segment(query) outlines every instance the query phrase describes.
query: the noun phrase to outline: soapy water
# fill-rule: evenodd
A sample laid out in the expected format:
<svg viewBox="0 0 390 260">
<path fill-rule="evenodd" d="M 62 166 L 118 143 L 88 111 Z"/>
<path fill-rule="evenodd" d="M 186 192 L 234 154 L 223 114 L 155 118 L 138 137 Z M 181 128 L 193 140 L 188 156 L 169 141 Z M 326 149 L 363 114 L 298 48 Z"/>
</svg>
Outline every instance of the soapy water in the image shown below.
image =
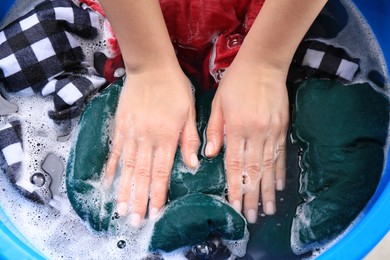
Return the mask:
<svg viewBox="0 0 390 260">
<path fill-rule="evenodd" d="M 140 230 L 131 228 L 129 219 L 120 219 L 120 226 L 116 235 L 95 232 L 77 216 L 67 199 L 64 177 L 57 196 L 52 199 L 48 197 L 50 206 L 36 204 L 22 197 L 11 185 L 3 172 L 0 172 L 0 186 L 1 190 L 0 205 L 11 222 L 16 224 L 18 229 L 28 241 L 48 258 L 53 259 L 101 259 L 102 257 L 112 259 L 141 259 L 150 255 L 147 250 L 153 226 L 153 221 L 146 221 Z M 61 142 L 56 141 L 58 137 L 73 133 L 77 120 L 70 121 L 68 125 L 56 125 L 47 115 L 47 111 L 53 110 L 53 103 L 50 97 L 43 99 L 37 96 L 27 98 L 10 95 L 5 95 L 10 102 L 18 103 L 19 111 L 16 116 L 0 117 L 0 125 L 13 117 L 21 119 L 24 139 L 23 146 L 25 153 L 28 157 L 23 167 L 22 172 L 30 175 L 41 171 L 40 166 L 48 152 L 52 152 L 66 164 L 72 139 Z M 350 1 L 341 0 L 347 11 L 349 20 L 347 26 L 334 38 L 330 39 L 324 38 L 320 40 L 336 47 L 344 47 L 352 56 L 361 58 L 360 67 L 360 72 L 353 83 L 370 81 L 377 91 L 387 94 L 389 89 L 388 83 L 383 87 L 378 87 L 377 82 L 369 79 L 370 72 L 374 70 L 388 78 L 386 74 L 386 66 L 379 47 L 371 31 L 366 23 Z M 106 43 L 98 39 L 94 41 L 83 42 L 82 47 L 91 53 L 100 48 Z M 186 259 L 184 255 L 190 248 L 186 248 L 167 254 L 161 254 L 166 259 Z M 19 185 L 33 190 L 37 187 L 31 183 L 29 178 L 21 178 Z M 312 257 L 318 255 L 330 245 L 337 242 L 338 238 L 326 246 L 320 245 Z M 229 246 L 232 250 L 240 250 L 240 246 L 234 243 Z M 296 165 L 289 167 L 289 171 L 299 172 Z M 292 242 L 295 250 L 300 251 L 299 245 Z M 279 199 L 277 207 L 283 205 L 283 198 Z M 260 210 L 260 219 L 268 219 Z M 33 1 L 18 1 L 22 3 L 33 3 Z M 114 182 L 114 190 L 118 183 L 118 178 Z M 20 12 L 15 8 L 14 14 Z M 277 223 L 282 226 L 286 223 Z M 182 170 L 188 172 L 187 168 Z"/>
<path fill-rule="evenodd" d="M 340 0 L 340 3 L 344 5 L 348 16 L 348 23 L 344 29 L 334 38 L 329 39 L 325 38 L 320 38 L 320 40 L 330 45 L 344 48 L 351 56 L 360 58 L 360 70 L 354 79 L 353 83 L 360 83 L 369 82 L 375 90 L 387 96 L 390 96 L 387 68 L 386 63 L 378 43 L 368 24 L 353 4 L 347 0 Z M 310 258 L 314 259 L 337 242 L 347 233 L 352 229 L 354 225 L 362 216 L 360 215 L 355 219 L 345 231 L 336 238 L 324 244 L 318 244 L 317 247 Z M 304 252 L 305 248 L 299 242 L 297 230 L 292 230 L 291 242 L 291 246 L 294 252 L 298 254 Z M 310 223 L 310 212 L 299 212 L 303 210 L 298 205 L 297 213 L 302 223 Z M 388 134 L 385 150 L 385 157 L 383 169 L 387 161 L 388 155 L 390 135 Z"/>
</svg>

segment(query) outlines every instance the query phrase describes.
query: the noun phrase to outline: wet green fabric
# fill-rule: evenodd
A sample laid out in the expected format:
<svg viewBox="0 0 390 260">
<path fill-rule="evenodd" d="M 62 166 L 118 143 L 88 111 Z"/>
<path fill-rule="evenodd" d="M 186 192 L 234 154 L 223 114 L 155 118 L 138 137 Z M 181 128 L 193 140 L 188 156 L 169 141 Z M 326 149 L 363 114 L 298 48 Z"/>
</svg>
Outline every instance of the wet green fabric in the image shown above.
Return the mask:
<svg viewBox="0 0 390 260">
<path fill-rule="evenodd" d="M 302 83 L 298 89 L 292 119 L 292 136 L 295 142 L 303 151 L 300 161 L 301 172 L 300 177 L 300 188 L 299 192 L 304 201 L 297 207 L 296 214 L 293 220 L 291 241 L 293 249 L 298 253 L 309 251 L 341 234 L 351 223 L 363 209 L 374 193 L 382 173 L 384 161 L 384 148 L 388 132 L 389 112 L 389 101 L 387 97 L 376 91 L 367 83 L 350 85 L 346 86 L 336 81 L 311 79 Z"/>
<path fill-rule="evenodd" d="M 66 175 L 66 180 L 67 194 L 70 202 L 78 215 L 84 220 L 88 222 L 93 229 L 100 231 L 109 229 L 110 219 L 114 206 L 114 197 L 102 190 L 100 183 L 102 175 L 102 170 L 107 158 L 109 151 L 109 143 L 108 128 L 110 123 L 110 119 L 114 116 L 118 102 L 121 88 L 123 83 L 122 80 L 110 85 L 107 90 L 91 100 L 86 107 L 80 119 L 78 129 L 77 137 L 72 146 L 69 158 Z"/>
<path fill-rule="evenodd" d="M 234 240 L 243 239 L 246 229 L 246 222 L 243 217 L 222 200 L 225 194 L 226 184 L 223 161 L 223 148 L 219 155 L 213 159 L 209 160 L 202 156 L 202 149 L 199 150 L 200 167 L 195 173 L 185 167 L 179 148 L 175 158 L 169 189 L 169 201 L 162 216 L 156 222 L 149 249 L 153 251 L 158 249 L 166 251 L 171 251 L 184 246 L 194 245 L 207 240 L 211 232 L 216 233 L 226 240 Z M 114 116 L 123 82 L 121 81 L 111 85 L 103 92 L 89 102 L 80 119 L 77 136 L 71 150 L 67 171 L 66 185 L 68 197 L 77 214 L 95 230 L 115 232 L 117 219 L 113 216 L 115 205 L 115 194 L 107 192 L 102 189 L 101 181 L 103 168 L 109 154 L 109 127 Z M 197 115 L 198 129 L 201 136 L 206 127 L 211 107 L 211 103 L 214 93 L 210 92 L 197 99 Z"/>
<path fill-rule="evenodd" d="M 198 153 L 199 165 L 196 174 L 185 166 L 180 147 L 178 149 L 176 153 L 175 160 L 170 181 L 169 200 L 174 200 L 188 194 L 194 194 L 198 193 L 218 195 L 221 196 L 225 195 L 226 183 L 224 164 L 224 148 L 222 148 L 220 152 L 216 157 L 209 159 L 204 156 L 203 151 L 206 144 L 205 135 L 208 120 L 211 110 L 211 104 L 215 91 L 208 91 L 196 100 L 197 126 L 201 141 L 201 145 Z"/>
<path fill-rule="evenodd" d="M 151 251 L 161 249 L 168 252 L 184 246 L 194 245 L 208 240 L 211 232 L 217 234 L 226 240 L 240 240 L 244 238 L 246 227 L 246 221 L 231 207 L 217 198 L 203 194 L 190 194 L 169 203 L 162 216 L 157 222 L 155 226 L 154 231 L 150 244 Z"/>
</svg>

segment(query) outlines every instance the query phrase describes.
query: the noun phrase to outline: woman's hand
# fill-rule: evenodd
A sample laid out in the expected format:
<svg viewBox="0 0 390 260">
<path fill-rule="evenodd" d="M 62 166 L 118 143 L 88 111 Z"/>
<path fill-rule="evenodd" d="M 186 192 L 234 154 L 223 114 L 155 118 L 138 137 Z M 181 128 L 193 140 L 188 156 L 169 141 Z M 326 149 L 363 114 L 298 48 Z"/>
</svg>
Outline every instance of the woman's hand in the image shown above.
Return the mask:
<svg viewBox="0 0 390 260">
<path fill-rule="evenodd" d="M 277 190 L 282 190 L 285 185 L 285 145 L 289 118 L 288 97 L 285 82 L 287 73 L 276 69 L 260 66 L 251 66 L 237 58 L 226 72 L 221 82 L 213 101 L 211 116 L 208 124 L 206 154 L 209 158 L 215 156 L 223 145 L 224 129 L 226 136 L 226 154 L 225 163 L 228 186 L 228 193 L 229 201 L 236 210 L 240 212 L 243 204 L 246 218 L 251 223 L 255 223 L 257 219 L 260 189 L 265 214 L 271 215 L 275 213 L 275 185 Z"/>
<path fill-rule="evenodd" d="M 194 102 L 190 83 L 181 70 L 168 67 L 162 67 L 144 72 L 132 73 L 127 73 L 126 81 L 120 99 L 116 116 L 115 130 L 111 152 L 107 163 L 104 183 L 107 188 L 111 185 L 121 156 L 122 156 L 123 166 L 121 174 L 117 200 L 117 210 L 120 216 L 128 214 L 130 203 L 132 216 L 131 220 L 132 226 L 139 226 L 146 213 L 150 193 L 149 216 L 154 219 L 166 202 L 170 175 L 179 138 L 184 159 L 187 165 L 193 168 L 197 167 L 198 163 L 197 153 L 199 145 L 199 139 L 196 127 Z"/>
</svg>

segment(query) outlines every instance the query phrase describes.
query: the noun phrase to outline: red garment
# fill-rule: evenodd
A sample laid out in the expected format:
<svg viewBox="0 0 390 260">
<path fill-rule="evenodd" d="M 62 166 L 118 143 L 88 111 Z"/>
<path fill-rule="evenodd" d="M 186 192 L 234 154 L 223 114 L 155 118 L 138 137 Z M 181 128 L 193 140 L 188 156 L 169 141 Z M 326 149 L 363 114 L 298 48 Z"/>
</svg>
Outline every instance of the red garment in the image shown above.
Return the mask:
<svg viewBox="0 0 390 260">
<path fill-rule="evenodd" d="M 228 68 L 236 55 L 244 38 L 249 30 L 263 5 L 265 0 L 160 0 L 161 7 L 167 27 L 179 61 L 183 69 L 187 75 L 201 85 L 203 90 L 216 87 L 220 80 L 226 68 Z"/>
</svg>

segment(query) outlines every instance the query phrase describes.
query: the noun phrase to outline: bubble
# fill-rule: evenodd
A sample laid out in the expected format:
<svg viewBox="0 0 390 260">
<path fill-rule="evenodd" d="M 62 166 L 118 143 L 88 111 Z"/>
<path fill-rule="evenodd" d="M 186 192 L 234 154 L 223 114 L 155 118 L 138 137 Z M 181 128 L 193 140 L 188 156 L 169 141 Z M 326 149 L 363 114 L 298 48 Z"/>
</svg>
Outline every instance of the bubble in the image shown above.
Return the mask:
<svg viewBox="0 0 390 260">
<path fill-rule="evenodd" d="M 119 240 L 117 243 L 117 247 L 121 249 L 125 248 L 126 246 L 126 242 L 123 240 Z"/>
<path fill-rule="evenodd" d="M 46 182 L 45 177 L 42 173 L 38 172 L 31 176 L 31 180 L 30 178 L 32 184 L 36 185 L 38 187 L 42 187 L 45 183 Z"/>
</svg>

